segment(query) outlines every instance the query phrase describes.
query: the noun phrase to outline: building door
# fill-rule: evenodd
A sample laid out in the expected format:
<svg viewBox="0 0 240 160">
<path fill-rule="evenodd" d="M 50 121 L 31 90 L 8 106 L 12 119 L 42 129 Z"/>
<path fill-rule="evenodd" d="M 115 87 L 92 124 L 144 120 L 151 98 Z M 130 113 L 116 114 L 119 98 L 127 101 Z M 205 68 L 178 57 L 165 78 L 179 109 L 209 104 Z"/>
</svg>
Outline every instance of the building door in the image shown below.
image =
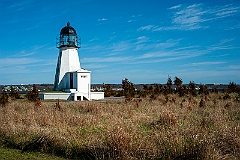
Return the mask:
<svg viewBox="0 0 240 160">
<path fill-rule="evenodd" d="M 70 73 L 70 89 L 73 89 L 73 73 Z"/>
</svg>

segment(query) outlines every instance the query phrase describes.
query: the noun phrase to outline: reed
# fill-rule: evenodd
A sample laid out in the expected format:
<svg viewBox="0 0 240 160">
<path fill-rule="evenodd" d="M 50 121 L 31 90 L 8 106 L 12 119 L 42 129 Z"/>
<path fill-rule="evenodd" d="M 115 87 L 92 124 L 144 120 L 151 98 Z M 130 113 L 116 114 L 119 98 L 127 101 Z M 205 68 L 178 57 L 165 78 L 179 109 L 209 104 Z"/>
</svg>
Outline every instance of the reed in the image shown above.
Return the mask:
<svg viewBox="0 0 240 160">
<path fill-rule="evenodd" d="M 240 159 L 240 103 L 236 100 L 238 95 L 234 94 L 225 95 L 219 94 L 211 94 L 204 98 L 200 96 L 192 97 L 179 97 L 174 94 L 169 96 L 159 95 L 154 98 L 150 97 L 142 98 L 141 101 L 134 99 L 127 101 L 124 99 L 116 101 L 112 100 L 104 102 L 88 101 L 81 102 L 45 101 L 41 101 L 41 106 L 36 105 L 36 103 L 23 100 L 11 101 L 4 106 L 6 107 L 0 107 L 0 144 L 6 147 L 17 148 L 23 151 L 39 151 L 69 158 L 102 159 Z"/>
</svg>

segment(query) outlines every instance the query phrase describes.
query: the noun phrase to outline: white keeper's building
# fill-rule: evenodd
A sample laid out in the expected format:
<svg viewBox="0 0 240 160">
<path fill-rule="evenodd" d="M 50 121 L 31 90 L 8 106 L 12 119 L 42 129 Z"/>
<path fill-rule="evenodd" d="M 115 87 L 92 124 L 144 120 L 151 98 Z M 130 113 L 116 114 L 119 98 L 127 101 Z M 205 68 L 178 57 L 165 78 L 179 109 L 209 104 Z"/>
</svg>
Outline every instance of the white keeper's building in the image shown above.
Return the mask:
<svg viewBox="0 0 240 160">
<path fill-rule="evenodd" d="M 91 71 L 86 70 L 80 67 L 80 62 L 78 54 L 78 50 L 80 47 L 80 40 L 77 35 L 76 30 L 72 27 L 71 27 L 69 21 L 66 26 L 62 28 L 60 34 L 57 38 L 57 48 L 59 49 L 59 53 L 57 65 L 56 70 L 54 85 L 54 90 L 58 91 L 62 91 L 64 92 L 44 93 L 40 93 L 40 99 L 54 99 L 79 100 L 95 100 L 104 99 L 104 92 L 90 92 L 91 84 Z"/>
</svg>

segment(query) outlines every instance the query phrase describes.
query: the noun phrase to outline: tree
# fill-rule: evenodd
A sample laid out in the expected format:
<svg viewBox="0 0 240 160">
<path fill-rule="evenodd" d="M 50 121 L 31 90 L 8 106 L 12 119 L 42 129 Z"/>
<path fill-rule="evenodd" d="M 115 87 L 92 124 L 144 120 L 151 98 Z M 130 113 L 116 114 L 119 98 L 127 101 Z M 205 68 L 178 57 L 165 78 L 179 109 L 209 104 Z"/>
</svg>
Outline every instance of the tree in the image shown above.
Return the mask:
<svg viewBox="0 0 240 160">
<path fill-rule="evenodd" d="M 184 85 L 182 85 L 181 88 L 178 93 L 180 97 L 181 97 L 188 93 L 187 87 Z"/>
<path fill-rule="evenodd" d="M 193 96 L 197 96 L 196 85 L 194 81 L 190 81 L 189 86 L 188 84 L 190 94 Z"/>
<path fill-rule="evenodd" d="M 167 82 L 168 89 L 169 87 L 170 89 L 172 85 L 172 81 L 170 76 L 169 75 Z"/>
<path fill-rule="evenodd" d="M 175 86 L 176 84 L 176 91 L 178 94 L 182 94 L 179 92 L 181 92 L 182 86 L 182 82 L 183 82 L 181 78 L 175 77 L 174 84 Z"/>
<path fill-rule="evenodd" d="M 154 86 L 154 94 L 157 95 L 161 93 L 161 87 L 163 86 L 156 84 Z"/>
<path fill-rule="evenodd" d="M 123 81 L 122 79 L 122 87 L 124 94 L 124 96 L 128 98 L 133 97 L 135 93 L 135 89 L 132 82 L 128 81 L 128 80 L 126 77 Z"/>
<path fill-rule="evenodd" d="M 103 84 L 104 92 L 105 97 L 115 96 L 113 95 L 115 95 L 115 91 L 113 91 L 110 85 L 111 84 Z"/>
<path fill-rule="evenodd" d="M 2 91 L 2 94 L 0 96 L 0 103 L 4 108 L 8 102 L 8 96 L 6 92 L 7 91 Z"/>
<path fill-rule="evenodd" d="M 20 95 L 19 94 L 13 87 L 12 85 L 10 88 L 10 97 L 13 99 L 20 99 Z"/>
<path fill-rule="evenodd" d="M 183 81 L 182 80 L 181 78 L 175 77 L 174 84 L 175 85 L 178 87 L 180 87 L 181 86 Z"/>
<path fill-rule="evenodd" d="M 167 82 L 167 86 L 169 91 L 167 92 L 171 93 L 172 91 L 171 86 L 172 88 L 172 81 L 170 76 L 169 75 Z"/>
<path fill-rule="evenodd" d="M 146 92 L 148 92 L 148 86 L 144 84 L 143 86 L 143 90 Z"/>
<path fill-rule="evenodd" d="M 26 96 L 29 101 L 34 101 L 35 102 L 39 100 L 39 93 L 37 88 L 35 84 L 34 83 L 33 88 L 32 90 L 27 92 Z"/>
<path fill-rule="evenodd" d="M 204 85 L 200 84 L 199 87 L 199 94 L 208 95 L 209 93 L 209 91 L 206 85 Z"/>
<path fill-rule="evenodd" d="M 149 93 L 149 91 L 148 86 L 144 84 L 143 87 L 143 91 L 140 92 L 140 96 L 142 97 L 146 97 Z"/>
<path fill-rule="evenodd" d="M 228 86 L 227 92 L 230 93 L 237 92 L 235 93 L 239 92 L 240 89 L 239 88 L 236 83 L 232 82 L 230 82 Z"/>
<path fill-rule="evenodd" d="M 168 95 L 170 92 L 169 88 L 166 86 L 164 86 L 163 89 L 163 93 L 164 95 Z"/>
</svg>

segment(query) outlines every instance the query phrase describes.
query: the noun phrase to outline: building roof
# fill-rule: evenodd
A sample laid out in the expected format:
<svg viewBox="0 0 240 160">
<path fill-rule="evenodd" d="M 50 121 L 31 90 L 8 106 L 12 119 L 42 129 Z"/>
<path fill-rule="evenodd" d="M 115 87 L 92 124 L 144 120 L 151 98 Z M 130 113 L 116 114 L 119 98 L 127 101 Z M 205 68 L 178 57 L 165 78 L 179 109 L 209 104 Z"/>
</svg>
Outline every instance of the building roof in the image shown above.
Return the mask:
<svg viewBox="0 0 240 160">
<path fill-rule="evenodd" d="M 70 25 L 70 21 L 69 23 L 68 21 L 67 26 L 63 27 L 61 30 L 60 35 L 68 35 L 69 36 L 70 35 L 75 36 L 73 35 L 77 35 L 76 30 L 72 27 Z"/>
<path fill-rule="evenodd" d="M 80 69 L 75 72 L 80 73 L 88 73 L 92 72 L 83 68 Z"/>
</svg>

